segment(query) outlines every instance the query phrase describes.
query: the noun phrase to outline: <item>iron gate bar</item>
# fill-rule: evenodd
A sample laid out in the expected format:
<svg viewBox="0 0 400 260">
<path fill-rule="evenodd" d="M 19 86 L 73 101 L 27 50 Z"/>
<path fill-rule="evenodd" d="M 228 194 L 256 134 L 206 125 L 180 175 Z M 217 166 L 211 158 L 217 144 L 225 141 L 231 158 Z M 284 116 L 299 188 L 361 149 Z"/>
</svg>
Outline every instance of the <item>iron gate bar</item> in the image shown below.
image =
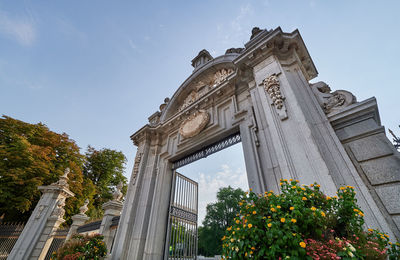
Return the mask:
<svg viewBox="0 0 400 260">
<path fill-rule="evenodd" d="M 198 183 L 174 171 L 173 174 L 173 179 L 170 204 L 169 209 L 169 217 L 165 248 L 165 258 L 170 260 L 174 259 L 185 260 L 197 258 L 197 224 L 198 200 L 197 202 L 198 194 Z"/>
<path fill-rule="evenodd" d="M 172 163 L 172 169 L 174 170 L 198 160 L 206 157 L 212 154 L 222 150 L 231 146 L 237 143 L 241 142 L 241 137 L 239 132 L 238 132 L 227 137 L 215 143 L 205 147 L 200 150 L 193 153 L 183 158 L 176 161 Z"/>
</svg>

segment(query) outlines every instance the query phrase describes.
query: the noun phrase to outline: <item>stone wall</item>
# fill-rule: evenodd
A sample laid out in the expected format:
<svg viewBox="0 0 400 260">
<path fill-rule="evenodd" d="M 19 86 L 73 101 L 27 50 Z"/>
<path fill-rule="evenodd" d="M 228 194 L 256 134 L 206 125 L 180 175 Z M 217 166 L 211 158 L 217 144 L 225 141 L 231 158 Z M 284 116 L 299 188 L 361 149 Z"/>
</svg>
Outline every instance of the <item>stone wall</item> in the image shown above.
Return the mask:
<svg viewBox="0 0 400 260">
<path fill-rule="evenodd" d="M 400 239 L 400 154 L 394 147 L 385 134 L 384 128 L 380 123 L 377 105 L 375 98 L 371 98 L 362 102 L 354 104 L 339 112 L 329 116 L 329 119 L 337 135 L 344 146 L 346 151 L 357 170 L 360 176 L 370 191 L 372 196 L 389 224 L 397 239 Z"/>
</svg>

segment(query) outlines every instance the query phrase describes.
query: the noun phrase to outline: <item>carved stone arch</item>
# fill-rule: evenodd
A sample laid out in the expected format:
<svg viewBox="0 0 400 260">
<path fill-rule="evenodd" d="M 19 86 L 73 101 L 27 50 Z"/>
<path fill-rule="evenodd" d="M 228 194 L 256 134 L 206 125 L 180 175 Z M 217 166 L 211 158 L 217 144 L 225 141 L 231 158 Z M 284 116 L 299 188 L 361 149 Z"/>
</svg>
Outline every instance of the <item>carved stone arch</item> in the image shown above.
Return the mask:
<svg viewBox="0 0 400 260">
<path fill-rule="evenodd" d="M 162 123 L 168 120 L 180 112 L 180 108 L 185 102 L 186 98 L 195 92 L 199 94 L 198 96 L 193 98 L 198 100 L 202 97 L 209 91 L 216 87 L 214 79 L 215 75 L 221 70 L 225 69 L 230 70 L 229 76 L 233 75 L 236 71 L 236 67 L 233 63 L 233 60 L 239 55 L 236 53 L 230 53 L 216 58 L 212 60 L 207 63 L 201 68 L 197 70 L 185 80 L 182 84 L 177 90 L 172 97 L 165 108 L 160 118 L 160 122 Z M 192 104 L 188 104 L 187 108 L 188 107 Z M 208 89 L 203 89 L 208 87 Z M 192 103 L 196 103 L 195 101 Z"/>
</svg>

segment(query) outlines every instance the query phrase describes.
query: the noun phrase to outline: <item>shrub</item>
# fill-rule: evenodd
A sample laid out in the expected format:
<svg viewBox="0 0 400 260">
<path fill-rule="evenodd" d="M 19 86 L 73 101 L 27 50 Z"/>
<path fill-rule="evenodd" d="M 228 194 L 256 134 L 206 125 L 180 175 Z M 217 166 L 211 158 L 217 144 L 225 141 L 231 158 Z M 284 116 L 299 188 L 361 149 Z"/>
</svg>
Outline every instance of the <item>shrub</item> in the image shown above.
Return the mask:
<svg viewBox="0 0 400 260">
<path fill-rule="evenodd" d="M 298 181 L 290 180 L 281 180 L 281 194 L 276 194 L 272 191 L 257 195 L 251 191 L 239 204 L 241 208 L 234 220 L 234 224 L 227 228 L 226 234 L 223 238 L 223 254 L 225 259 L 243 259 L 247 258 L 262 259 L 377 259 L 384 259 L 387 255 L 395 257 L 399 254 L 399 243 L 390 245 L 387 235 L 371 230 L 364 232 L 362 227 L 364 223 L 364 212 L 357 206 L 354 188 L 350 186 L 342 187 L 337 191 L 337 196 L 331 197 L 324 195 L 320 190 L 320 186 L 315 183 L 308 186 L 304 185 L 299 186 Z"/>
<path fill-rule="evenodd" d="M 57 252 L 54 252 L 51 259 L 56 260 L 84 260 L 91 259 L 95 260 L 102 259 L 106 256 L 107 250 L 105 243 L 103 241 L 104 237 L 98 234 L 89 236 L 75 235 L 69 240 L 65 242 L 63 246 L 59 248 Z"/>
</svg>

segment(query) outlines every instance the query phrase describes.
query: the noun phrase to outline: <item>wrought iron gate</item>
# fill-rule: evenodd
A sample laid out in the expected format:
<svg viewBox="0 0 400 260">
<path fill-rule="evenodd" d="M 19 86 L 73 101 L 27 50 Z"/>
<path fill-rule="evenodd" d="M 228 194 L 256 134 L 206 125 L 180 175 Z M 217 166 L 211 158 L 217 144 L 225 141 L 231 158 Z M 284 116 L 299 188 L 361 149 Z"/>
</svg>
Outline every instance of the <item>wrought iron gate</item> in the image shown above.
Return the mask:
<svg viewBox="0 0 400 260">
<path fill-rule="evenodd" d="M 174 171 L 173 183 L 170 202 L 168 230 L 166 240 L 165 255 L 165 259 L 197 259 L 197 225 L 198 203 L 198 183 Z"/>
</svg>

